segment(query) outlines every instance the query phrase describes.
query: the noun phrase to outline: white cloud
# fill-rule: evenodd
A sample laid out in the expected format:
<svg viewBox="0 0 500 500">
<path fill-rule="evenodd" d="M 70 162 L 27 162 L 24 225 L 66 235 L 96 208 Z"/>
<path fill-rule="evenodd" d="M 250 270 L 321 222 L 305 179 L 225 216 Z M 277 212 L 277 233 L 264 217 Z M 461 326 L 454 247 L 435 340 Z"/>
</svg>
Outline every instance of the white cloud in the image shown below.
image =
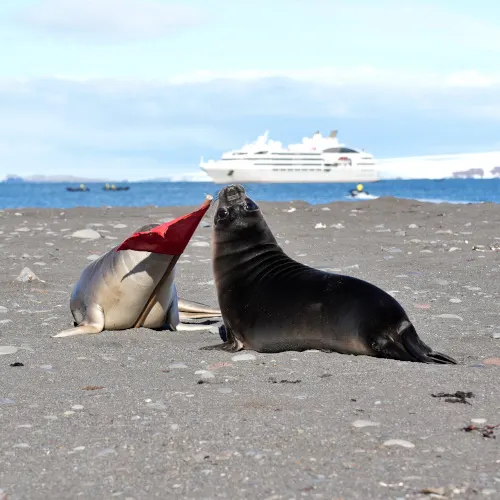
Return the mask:
<svg viewBox="0 0 500 500">
<path fill-rule="evenodd" d="M 340 129 L 340 139 L 366 149 L 379 157 L 491 149 L 497 143 L 500 118 L 500 75 L 470 72 L 440 75 L 402 74 L 370 68 L 352 69 L 326 68 L 309 72 L 273 73 L 247 72 L 232 74 L 195 74 L 165 82 L 58 78 L 0 81 L 0 177 L 8 173 L 59 173 L 136 178 L 164 176 L 181 169 L 196 171 L 199 157 L 218 157 L 222 151 L 240 146 L 270 128 L 272 138 L 285 142 L 296 141 L 316 130 Z"/>
<path fill-rule="evenodd" d="M 73 38 L 92 39 L 99 41 L 122 41 L 169 36 L 181 29 L 195 25 L 202 20 L 201 11 L 182 5 L 182 1 L 175 5 L 162 3 L 155 0 L 41 0 L 36 4 L 32 5 L 23 10 L 18 17 L 19 22 L 27 27 L 42 30 L 52 35 L 62 35 Z"/>
</svg>

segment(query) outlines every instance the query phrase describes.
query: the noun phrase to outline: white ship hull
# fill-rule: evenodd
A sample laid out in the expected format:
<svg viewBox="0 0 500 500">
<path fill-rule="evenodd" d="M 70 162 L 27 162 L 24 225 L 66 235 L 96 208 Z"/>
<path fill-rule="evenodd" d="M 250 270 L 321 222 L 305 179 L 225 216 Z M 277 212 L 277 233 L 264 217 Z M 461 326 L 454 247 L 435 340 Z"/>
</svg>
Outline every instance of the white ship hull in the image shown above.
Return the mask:
<svg viewBox="0 0 500 500">
<path fill-rule="evenodd" d="M 273 167 L 260 167 L 254 164 L 250 165 L 246 162 L 226 164 L 221 165 L 221 161 L 211 163 L 203 163 L 199 166 L 208 174 L 215 183 L 225 184 L 230 183 L 368 183 L 380 180 L 377 170 L 369 167 L 341 166 L 326 168 L 301 168 L 300 166 L 284 168 L 279 166 Z"/>
</svg>

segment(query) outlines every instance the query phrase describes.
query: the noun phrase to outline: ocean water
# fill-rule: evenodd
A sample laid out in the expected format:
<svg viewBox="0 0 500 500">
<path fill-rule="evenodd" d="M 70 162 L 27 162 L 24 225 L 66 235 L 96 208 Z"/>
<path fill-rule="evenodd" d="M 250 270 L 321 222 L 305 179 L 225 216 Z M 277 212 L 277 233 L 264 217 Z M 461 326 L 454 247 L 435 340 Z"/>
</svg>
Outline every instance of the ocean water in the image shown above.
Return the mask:
<svg viewBox="0 0 500 500">
<path fill-rule="evenodd" d="M 206 194 L 216 195 L 223 185 L 201 182 L 141 182 L 129 184 L 131 190 L 111 192 L 102 190 L 103 184 L 89 183 L 90 192 L 67 192 L 66 186 L 78 186 L 74 184 L 50 183 L 0 183 L 0 209 L 33 207 L 40 208 L 58 208 L 116 206 L 167 206 L 200 205 Z M 365 184 L 365 190 L 370 194 L 370 198 L 388 196 L 439 203 L 472 203 L 487 202 L 500 203 L 500 179 L 447 179 L 443 180 L 389 180 Z M 334 201 L 352 201 L 347 192 L 356 185 L 331 183 L 329 184 L 248 184 L 244 186 L 252 199 L 260 201 L 286 201 L 301 200 L 314 204 L 328 203 Z"/>
</svg>

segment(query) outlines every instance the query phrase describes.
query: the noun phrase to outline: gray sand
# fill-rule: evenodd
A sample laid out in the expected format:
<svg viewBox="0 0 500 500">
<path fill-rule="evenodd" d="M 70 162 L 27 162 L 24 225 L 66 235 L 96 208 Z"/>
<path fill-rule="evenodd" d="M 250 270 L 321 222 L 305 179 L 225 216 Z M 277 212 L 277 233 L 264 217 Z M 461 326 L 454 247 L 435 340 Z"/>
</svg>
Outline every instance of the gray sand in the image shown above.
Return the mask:
<svg viewBox="0 0 500 500">
<path fill-rule="evenodd" d="M 144 329 L 102 333 L 98 335 L 56 339 L 49 336 L 71 325 L 69 294 L 90 256 L 102 254 L 148 221 L 160 222 L 187 212 L 191 207 L 48 210 L 22 209 L 0 212 L 1 249 L 0 346 L 14 346 L 18 352 L 0 355 L 0 499 L 143 499 L 147 498 L 372 499 L 428 498 L 434 490 L 434 498 L 500 498 L 500 440 L 460 430 L 476 417 L 500 425 L 500 311 L 499 300 L 500 252 L 490 249 L 500 245 L 500 207 L 496 205 L 435 205 L 387 198 L 368 202 L 330 204 L 327 210 L 301 202 L 261 204 L 268 221 L 287 253 L 301 262 L 365 279 L 392 293 L 406 308 L 420 336 L 431 346 L 458 359 L 460 366 L 440 366 L 316 352 L 265 354 L 243 351 L 251 360 L 235 360 L 232 354 L 199 349 L 220 342 L 217 333 L 157 332 Z M 210 228 L 199 226 L 191 243 L 205 242 L 205 246 L 189 245 L 178 266 L 177 280 L 180 296 L 218 306 L 210 268 Z M 469 404 L 447 402 L 432 393 L 473 391 Z M 91 227 L 103 236 L 95 241 L 70 237 L 74 231 Z M 45 283 L 14 281 L 24 267 L 30 268 Z"/>
</svg>

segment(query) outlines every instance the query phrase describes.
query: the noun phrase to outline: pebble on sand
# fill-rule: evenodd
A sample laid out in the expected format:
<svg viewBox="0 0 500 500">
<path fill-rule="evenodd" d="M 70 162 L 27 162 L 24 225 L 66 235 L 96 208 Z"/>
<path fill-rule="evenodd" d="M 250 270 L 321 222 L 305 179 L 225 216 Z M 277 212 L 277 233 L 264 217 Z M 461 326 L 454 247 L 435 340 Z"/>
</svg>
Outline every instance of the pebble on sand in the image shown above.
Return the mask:
<svg viewBox="0 0 500 500">
<path fill-rule="evenodd" d="M 177 363 L 174 363 L 168 366 L 169 369 L 184 369 L 188 368 L 187 365 L 181 362 Z"/>
<path fill-rule="evenodd" d="M 92 229 L 87 228 L 89 229 L 86 229 L 78 230 L 71 234 L 71 237 L 76 238 L 84 239 L 88 239 L 92 240 L 101 238 L 101 234 L 98 232 Z"/>
<path fill-rule="evenodd" d="M 17 403 L 13 400 L 9 398 L 0 397 L 0 405 L 15 404 Z"/>
<path fill-rule="evenodd" d="M 206 381 L 215 379 L 215 376 L 211 371 L 207 370 L 199 370 L 194 373 L 198 375 L 199 375 L 200 380 Z"/>
<path fill-rule="evenodd" d="M 16 353 L 18 350 L 18 348 L 14 346 L 0 346 L 0 355 L 7 355 Z"/>
<path fill-rule="evenodd" d="M 241 353 L 243 354 L 238 354 L 232 357 L 232 361 L 251 361 L 256 360 L 256 356 L 250 353 Z"/>
<path fill-rule="evenodd" d="M 450 319 L 456 319 L 462 321 L 463 321 L 463 318 L 460 316 L 452 314 L 441 314 L 439 315 L 433 316 L 437 318 Z"/>
<path fill-rule="evenodd" d="M 386 440 L 383 444 L 385 446 L 398 446 L 408 448 L 414 448 L 415 446 L 414 444 L 410 442 L 405 440 L 395 439 L 388 439 L 390 440 Z"/>
<path fill-rule="evenodd" d="M 378 426 L 381 424 L 380 423 L 372 421 L 366 420 L 354 420 L 351 425 L 356 428 L 373 427 Z"/>
<path fill-rule="evenodd" d="M 37 281 L 44 282 L 46 281 L 40 279 L 32 270 L 27 267 L 24 267 L 20 273 L 16 278 L 15 281 L 21 282 L 26 283 L 24 282 L 28 282 Z"/>
<path fill-rule="evenodd" d="M 486 424 L 487 420 L 484 418 L 471 418 L 470 420 L 471 424 L 478 425 L 482 425 Z"/>
</svg>

